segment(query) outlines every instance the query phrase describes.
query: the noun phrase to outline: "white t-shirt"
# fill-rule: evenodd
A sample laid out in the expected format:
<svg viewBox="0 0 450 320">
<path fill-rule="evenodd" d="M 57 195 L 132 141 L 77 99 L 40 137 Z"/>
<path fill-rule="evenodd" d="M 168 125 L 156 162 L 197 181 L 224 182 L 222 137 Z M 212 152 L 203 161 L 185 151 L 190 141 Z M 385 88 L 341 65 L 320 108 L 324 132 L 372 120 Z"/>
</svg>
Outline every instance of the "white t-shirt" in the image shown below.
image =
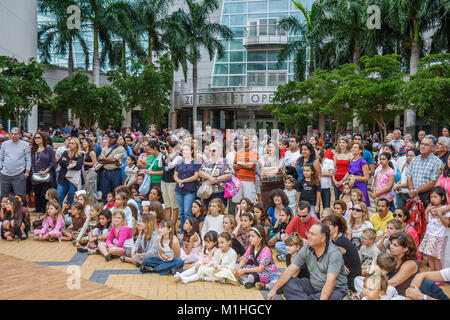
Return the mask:
<svg viewBox="0 0 450 320">
<path fill-rule="evenodd" d="M 446 268 L 441 270 L 440 271 L 441 275 L 445 283 L 446 282 L 450 282 L 450 268 Z"/>
<path fill-rule="evenodd" d="M 331 177 L 324 177 L 323 174 L 325 173 L 329 173 L 329 170 L 333 169 L 334 171 L 334 162 L 331 160 L 327 158 L 326 157 L 323 161 L 322 166 L 321 164 L 322 170 L 321 185 L 321 189 L 327 189 L 331 188 L 332 184 Z"/>
<path fill-rule="evenodd" d="M 362 232 L 362 231 L 368 228 L 373 228 L 373 224 L 369 221 L 364 221 L 360 228 L 355 230 L 351 229 L 350 223 L 348 221 L 348 232 L 350 232 L 353 239 L 355 237 L 360 238 L 361 238 Z"/>
<path fill-rule="evenodd" d="M 68 150 L 70 150 L 64 146 L 62 146 L 57 149 L 56 154 L 56 156 L 57 154 L 60 158 L 64 152 Z M 58 163 L 56 170 L 57 171 L 59 171 L 61 167 L 60 166 Z"/>
<path fill-rule="evenodd" d="M 295 164 L 297 160 L 300 156 L 300 149 L 295 152 L 292 152 L 289 148 L 285 153 L 284 160 L 284 164 L 287 166 L 295 166 Z"/>
<path fill-rule="evenodd" d="M 445 237 L 447 229 L 442 223 L 439 217 L 432 217 L 430 213 L 428 213 L 428 222 L 426 230 L 426 234 L 433 235 L 431 236 Z M 444 215 L 444 217 L 448 217 L 450 216 L 450 212 Z"/>
</svg>

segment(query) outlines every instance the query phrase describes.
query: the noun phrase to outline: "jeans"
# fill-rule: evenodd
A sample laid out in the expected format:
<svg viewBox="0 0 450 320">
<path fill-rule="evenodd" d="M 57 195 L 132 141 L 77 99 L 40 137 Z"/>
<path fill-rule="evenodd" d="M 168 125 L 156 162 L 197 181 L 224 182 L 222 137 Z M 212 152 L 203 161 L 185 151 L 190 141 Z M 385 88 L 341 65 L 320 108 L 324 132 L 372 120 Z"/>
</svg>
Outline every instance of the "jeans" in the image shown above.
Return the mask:
<svg viewBox="0 0 450 320">
<path fill-rule="evenodd" d="M 333 185 L 334 193 L 335 202 L 337 200 L 339 200 L 341 193 L 342 192 L 338 189 L 340 188 Z"/>
<path fill-rule="evenodd" d="M 76 186 L 66 179 L 64 179 L 64 183 L 62 184 L 58 184 L 57 188 L 58 198 L 60 204 L 62 207 L 64 199 L 67 193 L 68 193 L 67 204 L 70 205 L 74 202 L 73 201 L 74 194 L 77 190 Z"/>
<path fill-rule="evenodd" d="M 330 188 L 326 189 L 322 189 L 321 192 L 321 197 L 324 210 L 325 208 L 330 208 L 331 196 L 331 192 Z"/>
<path fill-rule="evenodd" d="M 282 254 L 287 255 L 288 253 L 286 249 L 286 246 L 284 242 L 282 241 L 278 241 L 277 243 L 276 241 L 275 248 L 277 251 L 278 252 Z"/>
<path fill-rule="evenodd" d="M 102 177 L 102 200 L 105 205 L 107 203 L 106 199 L 108 193 L 114 191 L 115 188 L 121 185 L 122 185 L 122 176 L 120 168 L 119 169 L 111 170 L 103 170 Z"/>
<path fill-rule="evenodd" d="M 173 268 L 178 269 L 178 268 L 182 268 L 184 266 L 184 262 L 182 259 L 178 258 L 174 258 L 170 261 L 165 262 L 165 261 L 158 257 L 146 257 L 144 260 L 144 266 L 148 267 L 152 267 L 156 269 L 157 272 L 161 275 L 166 275 L 170 273 Z"/>
<path fill-rule="evenodd" d="M 193 202 L 196 198 L 196 192 L 184 194 L 176 192 L 176 197 L 178 205 L 179 210 L 179 214 L 181 226 L 181 228 L 184 232 L 183 227 L 186 219 L 193 216 L 191 209 L 192 204 Z"/>
<path fill-rule="evenodd" d="M 422 293 L 439 300 L 449 300 L 449 298 L 439 286 L 434 282 L 430 280 L 426 279 L 424 279 L 420 288 L 420 290 Z"/>
<path fill-rule="evenodd" d="M 396 195 L 396 206 L 399 207 L 406 207 L 406 203 L 410 198 L 408 194 L 398 193 Z"/>
<path fill-rule="evenodd" d="M 287 300 L 319 300 L 321 295 L 321 290 L 316 290 L 311 284 L 310 279 L 304 278 L 291 278 L 283 287 L 283 293 Z M 335 286 L 328 300 L 340 300 L 344 296 L 347 291 L 347 287 L 339 288 Z"/>
<path fill-rule="evenodd" d="M 268 288 L 269 292 L 275 285 L 275 282 L 274 284 L 270 284 L 271 281 L 279 279 L 281 274 L 276 273 L 272 273 L 270 276 Z"/>
<path fill-rule="evenodd" d="M 318 219 L 320 219 L 317 214 L 316 212 L 315 214 L 315 207 L 316 206 L 312 205 L 310 207 L 311 212 L 309 213 L 314 217 Z"/>
</svg>

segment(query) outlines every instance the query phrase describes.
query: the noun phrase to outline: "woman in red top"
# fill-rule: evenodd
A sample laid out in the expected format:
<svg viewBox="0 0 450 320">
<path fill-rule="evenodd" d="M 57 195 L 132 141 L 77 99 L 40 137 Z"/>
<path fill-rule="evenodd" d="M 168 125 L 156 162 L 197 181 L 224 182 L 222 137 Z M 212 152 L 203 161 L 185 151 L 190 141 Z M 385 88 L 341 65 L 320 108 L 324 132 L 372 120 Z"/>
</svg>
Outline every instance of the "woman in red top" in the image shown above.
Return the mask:
<svg viewBox="0 0 450 320">
<path fill-rule="evenodd" d="M 336 201 L 340 197 L 342 185 L 342 180 L 347 173 L 352 155 L 349 147 L 350 143 L 349 139 L 345 137 L 340 137 L 338 143 L 336 147 L 336 152 L 333 159 L 336 170 L 332 177 L 332 181 L 334 185 L 335 197 Z"/>
</svg>

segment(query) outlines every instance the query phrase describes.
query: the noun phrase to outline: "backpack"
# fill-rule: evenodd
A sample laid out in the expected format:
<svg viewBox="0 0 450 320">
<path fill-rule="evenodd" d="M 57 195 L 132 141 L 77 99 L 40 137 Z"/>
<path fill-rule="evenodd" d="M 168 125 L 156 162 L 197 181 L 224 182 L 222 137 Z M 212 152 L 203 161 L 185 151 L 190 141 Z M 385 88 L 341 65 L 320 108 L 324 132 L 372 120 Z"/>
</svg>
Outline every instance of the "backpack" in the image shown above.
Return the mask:
<svg viewBox="0 0 450 320">
<path fill-rule="evenodd" d="M 425 208 L 422 202 L 420 201 L 417 202 L 413 200 L 408 200 L 406 204 L 406 208 L 410 211 L 410 219 L 406 222 L 410 225 L 415 229 L 418 235 L 419 239 L 419 243 L 421 242 L 424 236 L 426 231 L 427 223 L 425 215 Z"/>
</svg>

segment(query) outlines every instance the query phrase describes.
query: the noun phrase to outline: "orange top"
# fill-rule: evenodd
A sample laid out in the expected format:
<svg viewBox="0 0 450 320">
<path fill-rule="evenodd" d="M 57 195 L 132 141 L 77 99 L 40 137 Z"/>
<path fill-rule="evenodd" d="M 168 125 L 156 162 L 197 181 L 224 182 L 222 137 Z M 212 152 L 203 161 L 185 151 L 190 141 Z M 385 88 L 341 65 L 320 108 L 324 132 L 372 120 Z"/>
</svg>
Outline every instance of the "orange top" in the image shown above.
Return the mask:
<svg viewBox="0 0 450 320">
<path fill-rule="evenodd" d="M 235 164 L 253 164 L 252 169 L 241 169 L 237 170 L 235 174 L 237 178 L 241 180 L 246 181 L 256 182 L 255 179 L 255 172 L 256 164 L 258 160 L 258 154 L 256 150 L 252 150 L 251 152 L 249 151 L 238 151 L 235 156 L 234 163 Z"/>
</svg>

